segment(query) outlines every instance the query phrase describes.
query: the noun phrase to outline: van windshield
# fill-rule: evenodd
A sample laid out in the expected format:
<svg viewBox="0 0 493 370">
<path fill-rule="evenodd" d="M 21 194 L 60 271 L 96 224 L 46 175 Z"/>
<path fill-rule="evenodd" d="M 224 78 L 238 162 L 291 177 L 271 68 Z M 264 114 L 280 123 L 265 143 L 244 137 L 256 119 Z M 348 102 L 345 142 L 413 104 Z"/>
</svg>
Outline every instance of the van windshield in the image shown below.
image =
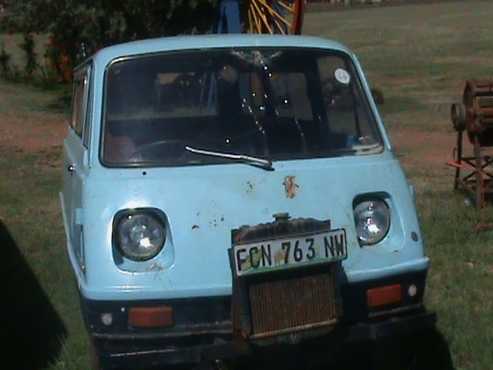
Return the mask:
<svg viewBox="0 0 493 370">
<path fill-rule="evenodd" d="M 112 166 L 154 166 L 231 163 L 229 155 L 238 155 L 271 161 L 378 153 L 382 150 L 381 137 L 353 65 L 345 54 L 318 49 L 288 48 L 229 48 L 173 52 L 143 56 L 113 62 L 107 70 L 105 84 L 104 129 L 101 154 L 103 163 Z M 228 155 L 203 155 L 209 151 Z"/>
</svg>

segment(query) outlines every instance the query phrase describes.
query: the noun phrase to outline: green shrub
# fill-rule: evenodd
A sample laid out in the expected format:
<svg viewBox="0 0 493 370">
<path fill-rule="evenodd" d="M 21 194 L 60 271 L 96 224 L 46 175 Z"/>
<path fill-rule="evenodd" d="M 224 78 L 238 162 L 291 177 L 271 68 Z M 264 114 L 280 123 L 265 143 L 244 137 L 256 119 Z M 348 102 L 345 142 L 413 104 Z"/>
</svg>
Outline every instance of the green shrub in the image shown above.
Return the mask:
<svg viewBox="0 0 493 370">
<path fill-rule="evenodd" d="M 5 79 L 8 79 L 11 73 L 10 61 L 11 57 L 6 51 L 3 43 L 1 44 L 0 53 L 0 76 Z"/>
<path fill-rule="evenodd" d="M 31 79 L 38 68 L 37 57 L 35 50 L 35 45 L 33 37 L 31 33 L 24 33 L 23 37 L 23 41 L 20 43 L 19 47 L 24 51 L 25 55 L 25 60 L 24 71 L 26 79 Z"/>
</svg>

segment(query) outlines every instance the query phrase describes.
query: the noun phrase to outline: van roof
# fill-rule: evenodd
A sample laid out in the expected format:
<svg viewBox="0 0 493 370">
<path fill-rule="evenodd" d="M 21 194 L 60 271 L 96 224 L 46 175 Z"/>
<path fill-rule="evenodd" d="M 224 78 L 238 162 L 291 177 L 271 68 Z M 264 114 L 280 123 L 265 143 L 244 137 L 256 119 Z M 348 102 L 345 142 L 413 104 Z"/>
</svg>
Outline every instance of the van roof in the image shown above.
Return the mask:
<svg viewBox="0 0 493 370">
<path fill-rule="evenodd" d="M 180 36 L 156 38 L 130 42 L 119 44 L 101 49 L 90 58 L 97 64 L 101 66 L 105 66 L 114 59 L 118 58 L 158 52 L 180 50 L 234 47 L 294 47 L 325 48 L 350 53 L 346 47 L 338 42 L 317 37 L 303 36 L 236 34 L 211 34 L 207 35 L 202 35 Z"/>
</svg>

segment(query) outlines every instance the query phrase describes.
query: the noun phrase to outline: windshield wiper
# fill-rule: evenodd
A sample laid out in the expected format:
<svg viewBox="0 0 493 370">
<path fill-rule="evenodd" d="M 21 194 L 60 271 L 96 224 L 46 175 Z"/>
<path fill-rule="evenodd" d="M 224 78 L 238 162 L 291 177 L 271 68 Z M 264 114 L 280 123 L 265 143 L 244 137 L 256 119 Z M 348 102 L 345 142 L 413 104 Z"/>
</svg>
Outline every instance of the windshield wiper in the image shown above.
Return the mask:
<svg viewBox="0 0 493 370">
<path fill-rule="evenodd" d="M 250 156 L 242 154 L 226 153 L 200 149 L 194 148 L 189 146 L 185 146 L 185 150 L 195 154 L 225 158 L 236 161 L 248 164 L 267 170 L 274 171 L 271 160 L 255 157 Z"/>
</svg>

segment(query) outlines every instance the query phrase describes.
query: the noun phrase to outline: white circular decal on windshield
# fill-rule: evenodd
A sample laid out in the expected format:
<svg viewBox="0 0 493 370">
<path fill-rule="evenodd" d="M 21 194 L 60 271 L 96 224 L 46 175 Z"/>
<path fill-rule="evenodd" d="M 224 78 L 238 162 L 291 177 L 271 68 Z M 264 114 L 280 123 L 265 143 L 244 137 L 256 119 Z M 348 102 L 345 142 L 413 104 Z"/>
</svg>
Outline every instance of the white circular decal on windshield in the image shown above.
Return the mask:
<svg viewBox="0 0 493 370">
<path fill-rule="evenodd" d="M 350 80 L 350 76 L 348 72 L 345 69 L 339 68 L 335 70 L 334 75 L 337 81 L 343 84 L 349 84 Z"/>
</svg>

